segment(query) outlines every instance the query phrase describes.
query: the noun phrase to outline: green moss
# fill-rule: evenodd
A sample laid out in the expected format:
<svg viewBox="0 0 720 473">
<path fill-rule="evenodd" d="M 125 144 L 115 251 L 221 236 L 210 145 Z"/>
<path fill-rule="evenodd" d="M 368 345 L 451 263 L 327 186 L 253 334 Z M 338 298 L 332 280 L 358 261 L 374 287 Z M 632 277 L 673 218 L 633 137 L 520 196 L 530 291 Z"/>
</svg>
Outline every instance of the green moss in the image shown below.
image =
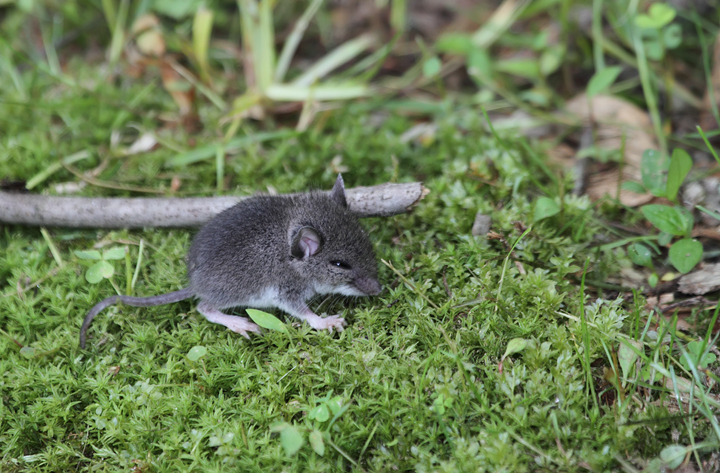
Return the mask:
<svg viewBox="0 0 720 473">
<path fill-rule="evenodd" d="M 119 306 L 104 311 L 92 325 L 90 349 L 82 352 L 76 345 L 83 314 L 97 301 L 115 293 L 108 280 L 92 286 L 83 278 L 87 265 L 73 254 L 99 242 L 129 245 L 133 265 L 141 238 L 146 244 L 135 295 L 154 295 L 184 286 L 184 255 L 193 231 L 155 230 L 116 232 L 51 229 L 51 235 L 66 264 L 58 269 L 45 240 L 35 228 L 4 227 L 0 237 L 0 328 L 0 466 L 3 471 L 116 471 L 146 465 L 149 471 L 340 471 L 538 471 L 578 471 L 588 464 L 600 471 L 616 468 L 615 454 L 651 455 L 645 436 L 669 439 L 672 423 L 635 427 L 623 424 L 630 417 L 643 419 L 651 415 L 601 403 L 598 411 L 585 381 L 583 330 L 590 330 L 590 360 L 606 359 L 605 347 L 614 347 L 628 313 L 620 301 L 592 301 L 578 292 L 581 269 L 589 259 L 592 278 L 600 281 L 619 267 L 613 255 L 592 248 L 599 226 L 586 198 L 562 197 L 562 212 L 538 223 L 518 242 L 504 270 L 506 255 L 532 221 L 537 179 L 558 195 L 569 191 L 570 181 L 550 182 L 522 148 L 503 150 L 477 119 L 457 121 L 452 113 L 437 117 L 438 132 L 430 143 L 403 142 L 399 137 L 414 124 L 406 118 L 391 116 L 379 125 L 349 109 L 333 113 L 322 130 L 313 129 L 297 137 L 251 145 L 227 160 L 228 193 L 248 194 L 271 186 L 282 193 L 332 185 L 335 173 L 330 161 L 340 155 L 348 186 L 423 179 L 431 192 L 411 214 L 366 221 L 380 257 L 390 262 L 416 289 L 404 284 L 383 264 L 380 268 L 385 291 L 377 298 L 353 301 L 338 299 L 318 302 L 326 313 L 343 312 L 351 325 L 341 336 L 315 332 L 304 325 L 291 329 L 289 336 L 273 332 L 247 340 L 204 320 L 189 302 L 145 309 Z M 170 171 L 162 164 L 176 153 L 164 146 L 149 153 L 124 158 L 107 153 L 111 126 L 138 120 L 155 127 L 143 112 L 170 106 L 155 93 L 129 112 L 118 104 L 129 103 L 141 87 L 113 88 L 98 81 L 95 99 L 78 98 L 75 89 L 52 95 L 50 85 L 39 77 L 32 92 L 43 107 L 0 104 L 0 118 L 12 128 L 0 138 L 0 175 L 27 180 L 58 158 L 86 148 L 94 157 L 77 167 L 88 170 L 109 155 L 110 162 L 98 179 L 166 190 L 173 175 L 181 177 L 183 192 L 202 193 L 215 188 L 213 160 Z M 270 425 L 289 421 L 306 437 L 313 428 L 327 433 L 323 458 L 306 444 L 289 460 Z M 342 397 L 344 412 L 326 421 L 310 420 L 306 414 L 329 394 Z M 490 215 L 500 240 L 469 235 L 477 211 Z M 509 340 L 520 337 L 530 341 L 527 349 L 499 363 Z M 54 184 L 76 179 L 63 169 L 42 183 L 38 191 L 52 191 Z M 87 185 L 84 195 L 136 195 Z M 189 137 L 180 131 L 163 137 L 189 150 Z M 217 142 L 217 134 L 207 131 L 194 137 L 197 146 Z M 125 262 L 114 261 L 117 286 L 124 288 Z M 185 354 L 200 344 L 208 353 L 194 363 Z M 579 319 L 583 303 L 590 329 L 564 315 Z M 121 126 L 127 145 L 136 132 Z M 15 342 L 36 350 L 26 357 Z M 206 123 L 219 119 L 207 110 Z"/>
</svg>

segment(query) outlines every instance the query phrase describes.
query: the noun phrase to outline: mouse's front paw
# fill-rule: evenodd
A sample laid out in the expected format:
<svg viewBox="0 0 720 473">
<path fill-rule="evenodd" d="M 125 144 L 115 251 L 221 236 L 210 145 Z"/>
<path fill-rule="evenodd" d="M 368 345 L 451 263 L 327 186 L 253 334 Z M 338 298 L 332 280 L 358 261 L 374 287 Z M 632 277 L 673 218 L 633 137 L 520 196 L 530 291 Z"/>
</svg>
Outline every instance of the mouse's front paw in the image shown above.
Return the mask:
<svg viewBox="0 0 720 473">
<path fill-rule="evenodd" d="M 306 319 L 311 327 L 317 330 L 327 329 L 331 331 L 335 328 L 338 332 L 342 332 L 346 324 L 345 320 L 338 315 L 330 316 L 324 318 L 317 316 Z"/>
</svg>

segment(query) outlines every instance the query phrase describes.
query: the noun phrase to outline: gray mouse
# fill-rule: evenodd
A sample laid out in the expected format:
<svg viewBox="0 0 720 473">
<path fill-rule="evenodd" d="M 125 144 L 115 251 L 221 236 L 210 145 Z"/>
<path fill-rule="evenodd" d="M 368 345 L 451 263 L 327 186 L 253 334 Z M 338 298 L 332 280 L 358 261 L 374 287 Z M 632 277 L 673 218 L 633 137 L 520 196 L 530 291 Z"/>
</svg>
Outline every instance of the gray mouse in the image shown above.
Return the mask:
<svg viewBox="0 0 720 473">
<path fill-rule="evenodd" d="M 261 308 L 277 308 L 308 323 L 314 329 L 344 330 L 345 321 L 337 315 L 322 318 L 310 310 L 306 302 L 317 294 L 338 294 L 350 296 L 366 296 L 379 294 L 381 287 L 378 281 L 376 258 L 369 238 L 347 205 L 343 179 L 339 174 L 330 194 L 317 192 L 280 196 L 258 196 L 249 198 L 220 213 L 203 226 L 192 242 L 187 258 L 188 288 L 152 297 L 112 296 L 96 304 L 85 317 L 80 332 L 80 347 L 85 348 L 86 332 L 95 316 L 104 309 L 120 301 L 130 306 L 147 307 L 177 302 L 194 297 L 199 299 L 197 310 L 210 321 L 224 326 L 248 338 L 250 332 L 260 333 L 259 327 L 247 318 L 225 314 L 220 310 L 238 306 Z"/>
</svg>

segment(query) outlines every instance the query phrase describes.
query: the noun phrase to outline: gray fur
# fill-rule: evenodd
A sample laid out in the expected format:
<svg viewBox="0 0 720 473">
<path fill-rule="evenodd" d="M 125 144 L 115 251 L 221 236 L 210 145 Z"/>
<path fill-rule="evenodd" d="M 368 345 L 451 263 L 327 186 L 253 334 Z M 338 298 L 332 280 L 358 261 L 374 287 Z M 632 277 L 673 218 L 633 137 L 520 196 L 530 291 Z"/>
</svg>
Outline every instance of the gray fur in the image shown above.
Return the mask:
<svg viewBox="0 0 720 473">
<path fill-rule="evenodd" d="M 344 321 L 335 317 L 321 319 L 310 311 L 305 302 L 317 294 L 374 295 L 380 292 L 375 255 L 368 237 L 356 218 L 347 208 L 342 177 L 339 176 L 330 194 L 318 192 L 281 196 L 260 196 L 244 200 L 214 217 L 197 234 L 188 252 L 187 265 L 189 284 L 187 295 L 197 297 L 205 309 L 216 310 L 239 306 L 263 308 L 276 307 L 307 321 L 315 328 L 343 329 Z M 111 303 L 106 299 L 91 310 L 84 322 L 80 342 L 84 348 L 85 331 L 96 314 Z M 177 296 L 163 300 L 171 294 L 153 297 L 154 306 L 177 301 Z M 120 299 L 130 305 L 149 306 L 137 300 L 146 298 Z M 247 337 L 246 328 L 237 331 Z"/>
</svg>

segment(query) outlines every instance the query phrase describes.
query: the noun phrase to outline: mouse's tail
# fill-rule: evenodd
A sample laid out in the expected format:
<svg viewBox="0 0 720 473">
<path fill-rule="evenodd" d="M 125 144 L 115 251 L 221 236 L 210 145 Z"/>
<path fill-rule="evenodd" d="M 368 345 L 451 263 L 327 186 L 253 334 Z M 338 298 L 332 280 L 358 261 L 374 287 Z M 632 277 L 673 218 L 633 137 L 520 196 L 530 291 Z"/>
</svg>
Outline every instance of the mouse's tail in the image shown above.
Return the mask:
<svg viewBox="0 0 720 473">
<path fill-rule="evenodd" d="M 86 332 L 95 316 L 103 310 L 119 301 L 130 306 L 141 307 L 148 307 L 167 304 L 181 301 L 192 297 L 193 295 L 189 287 L 173 292 L 156 296 L 144 297 L 138 297 L 119 295 L 109 297 L 96 304 L 88 313 L 85 317 L 80 332 L 80 347 L 85 349 L 86 339 Z"/>
</svg>

